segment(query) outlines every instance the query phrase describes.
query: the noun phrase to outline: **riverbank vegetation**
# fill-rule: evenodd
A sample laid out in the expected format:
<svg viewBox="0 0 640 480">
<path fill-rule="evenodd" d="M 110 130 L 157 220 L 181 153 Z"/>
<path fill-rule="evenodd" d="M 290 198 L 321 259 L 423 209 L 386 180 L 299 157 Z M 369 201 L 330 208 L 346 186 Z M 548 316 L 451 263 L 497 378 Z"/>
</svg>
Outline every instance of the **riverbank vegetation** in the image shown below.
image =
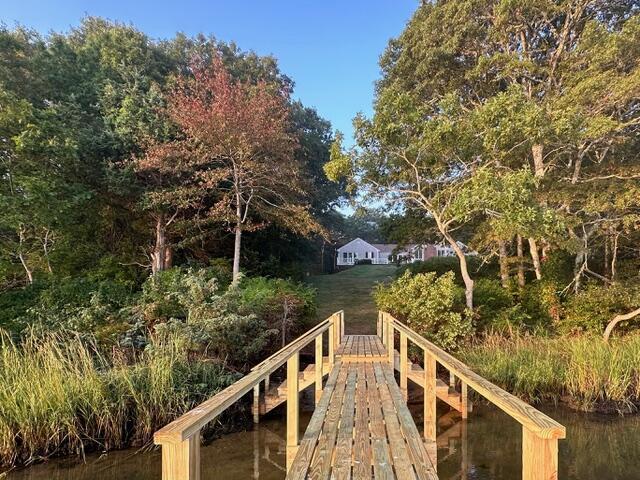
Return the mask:
<svg viewBox="0 0 640 480">
<path fill-rule="evenodd" d="M 333 250 L 350 221 L 334 210 L 343 195 L 343 185 L 330 182 L 323 172 L 333 137 L 330 123 L 292 97 L 293 81 L 279 70 L 277 61 L 203 35 L 156 40 L 130 26 L 90 17 L 67 33 L 42 36 L 25 28 L 0 27 L 0 337 L 0 464 L 7 466 L 29 463 L 48 456 L 148 444 L 154 431 L 221 389 L 315 321 L 315 290 L 298 282 L 309 272 L 322 272 L 333 265 Z"/>
<path fill-rule="evenodd" d="M 435 258 L 407 266 L 394 283 L 376 290 L 376 302 L 433 340 L 464 355 L 489 379 L 533 399 L 564 399 L 581 408 L 614 408 L 624 411 L 638 410 L 638 339 L 623 339 L 640 326 L 640 163 L 640 117 L 637 106 L 640 89 L 640 15 L 632 3 L 590 2 L 474 2 L 456 0 L 422 3 L 399 37 L 391 41 L 380 62 L 382 75 L 377 85 L 373 117 L 357 116 L 354 120 L 356 145 L 346 150 L 337 136 L 326 171 L 330 178 L 347 182 L 347 189 L 383 206 L 396 221 L 391 227 L 394 238 L 401 244 L 442 243 L 453 252 L 453 258 Z M 618 318 L 610 346 L 602 339 L 606 325 Z"/>
</svg>

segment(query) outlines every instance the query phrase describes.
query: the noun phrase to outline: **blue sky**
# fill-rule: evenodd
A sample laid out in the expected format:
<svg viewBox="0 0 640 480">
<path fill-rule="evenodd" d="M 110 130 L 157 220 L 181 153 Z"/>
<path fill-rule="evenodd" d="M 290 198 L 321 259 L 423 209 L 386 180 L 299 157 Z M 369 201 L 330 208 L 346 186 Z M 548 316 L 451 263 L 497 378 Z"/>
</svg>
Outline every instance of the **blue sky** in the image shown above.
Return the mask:
<svg viewBox="0 0 640 480">
<path fill-rule="evenodd" d="M 190 35 L 202 32 L 227 41 L 234 40 L 244 50 L 254 50 L 260 54 L 272 54 L 278 58 L 282 70 L 296 82 L 294 95 L 309 106 L 313 106 L 338 129 L 351 136 L 351 118 L 360 111 L 370 114 L 373 95 L 373 84 L 379 74 L 378 59 L 389 39 L 399 34 L 418 5 L 418 0 L 323 0 L 319 1 L 295 0 L 234 0 L 175 0 L 171 1 L 131 0 L 88 1 L 70 0 L 6 0 L 0 12 L 0 21 L 12 27 L 16 22 L 44 33 L 51 31 L 66 31 L 77 25 L 84 15 L 94 15 L 133 24 L 153 38 L 169 38 L 178 30 Z"/>
</svg>

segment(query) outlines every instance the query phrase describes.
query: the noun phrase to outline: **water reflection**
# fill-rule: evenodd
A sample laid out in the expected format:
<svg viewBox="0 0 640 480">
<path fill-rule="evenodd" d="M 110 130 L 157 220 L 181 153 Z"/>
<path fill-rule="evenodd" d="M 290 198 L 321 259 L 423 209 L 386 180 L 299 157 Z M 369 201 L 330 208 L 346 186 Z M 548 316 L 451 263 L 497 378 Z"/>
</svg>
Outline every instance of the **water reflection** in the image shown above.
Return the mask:
<svg viewBox="0 0 640 480">
<path fill-rule="evenodd" d="M 521 478 L 521 427 L 507 415 L 492 407 L 480 405 L 475 407 L 468 421 L 462 421 L 456 413 L 441 411 L 439 416 L 437 444 L 438 474 L 441 480 L 512 480 Z M 640 474 L 640 417 L 618 417 L 580 414 L 562 408 L 546 409 L 548 414 L 566 426 L 568 439 L 560 442 L 560 480 L 639 480 Z M 258 429 L 227 435 L 202 448 L 202 478 L 233 480 L 245 479 L 268 480 L 284 480 L 287 461 L 286 434 L 283 417 L 277 412 L 262 419 Z M 159 480 L 161 476 L 159 451 L 139 453 L 126 451 L 87 457 L 85 464 L 78 464 L 77 460 L 55 461 L 9 473 L 8 480 L 118 480 L 122 479 Z M 417 403 L 412 408 L 417 425 L 421 425 L 421 404 Z M 301 432 L 305 428 L 309 418 L 309 412 L 305 412 L 301 419 Z"/>
</svg>

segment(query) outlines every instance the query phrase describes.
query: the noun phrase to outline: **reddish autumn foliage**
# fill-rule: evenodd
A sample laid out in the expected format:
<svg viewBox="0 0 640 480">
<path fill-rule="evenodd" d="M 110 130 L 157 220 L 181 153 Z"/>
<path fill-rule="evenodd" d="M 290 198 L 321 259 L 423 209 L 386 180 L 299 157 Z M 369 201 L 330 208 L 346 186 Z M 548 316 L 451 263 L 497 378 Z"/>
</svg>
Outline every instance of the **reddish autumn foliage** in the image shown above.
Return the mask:
<svg viewBox="0 0 640 480">
<path fill-rule="evenodd" d="M 220 58 L 215 58 L 210 65 L 196 64 L 192 66 L 192 76 L 179 78 L 168 99 L 168 115 L 180 130 L 181 138 L 173 142 L 153 146 L 138 164 L 139 169 L 159 187 L 147 197 L 151 205 L 167 210 L 196 209 L 198 216 L 229 225 L 236 233 L 236 249 L 234 257 L 234 272 L 237 276 L 239 265 L 240 238 L 242 231 L 256 229 L 273 222 L 295 231 L 306 234 L 317 229 L 317 225 L 300 201 L 305 193 L 304 182 L 300 175 L 301 169 L 294 154 L 298 144 L 289 124 L 288 92 L 275 89 L 273 85 L 262 82 L 251 84 L 234 80 L 225 68 Z"/>
</svg>

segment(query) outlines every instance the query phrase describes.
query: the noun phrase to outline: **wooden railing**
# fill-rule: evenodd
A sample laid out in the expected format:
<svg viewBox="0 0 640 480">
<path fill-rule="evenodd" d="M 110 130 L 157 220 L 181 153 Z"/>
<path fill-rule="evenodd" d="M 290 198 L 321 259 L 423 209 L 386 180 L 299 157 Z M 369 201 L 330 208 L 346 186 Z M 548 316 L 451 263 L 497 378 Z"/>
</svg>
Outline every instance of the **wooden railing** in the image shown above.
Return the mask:
<svg viewBox="0 0 640 480">
<path fill-rule="evenodd" d="M 299 371 L 299 351 L 315 340 L 315 367 L 316 401 L 320 398 L 322 387 L 323 370 L 323 334 L 328 331 L 328 350 L 329 372 L 335 361 L 335 353 L 342 337 L 344 326 L 344 316 L 341 310 L 317 325 L 253 368 L 249 374 L 156 432 L 154 436 L 154 442 L 162 447 L 162 480 L 200 480 L 200 435 L 201 429 L 246 394 L 253 389 L 255 399 L 260 393 L 260 384 L 264 382 L 267 389 L 270 375 L 286 363 L 287 379 L 287 447 L 296 447 L 299 443 L 299 397 L 298 393 Z"/>
<path fill-rule="evenodd" d="M 566 437 L 565 427 L 541 412 L 478 375 L 467 366 L 394 318 L 389 313 L 380 312 L 376 331 L 387 348 L 390 362 L 394 365 L 396 331 L 399 335 L 400 373 L 400 387 L 406 397 L 409 362 L 407 354 L 408 350 L 408 340 L 423 350 L 424 360 L 424 435 L 427 441 L 436 441 L 436 367 L 438 363 L 448 370 L 451 376 L 459 379 L 461 385 L 462 407 L 462 416 L 466 419 L 468 386 L 509 415 L 521 424 L 523 433 L 522 452 L 522 480 L 548 480 L 557 479 L 558 463 L 558 440 Z"/>
</svg>

